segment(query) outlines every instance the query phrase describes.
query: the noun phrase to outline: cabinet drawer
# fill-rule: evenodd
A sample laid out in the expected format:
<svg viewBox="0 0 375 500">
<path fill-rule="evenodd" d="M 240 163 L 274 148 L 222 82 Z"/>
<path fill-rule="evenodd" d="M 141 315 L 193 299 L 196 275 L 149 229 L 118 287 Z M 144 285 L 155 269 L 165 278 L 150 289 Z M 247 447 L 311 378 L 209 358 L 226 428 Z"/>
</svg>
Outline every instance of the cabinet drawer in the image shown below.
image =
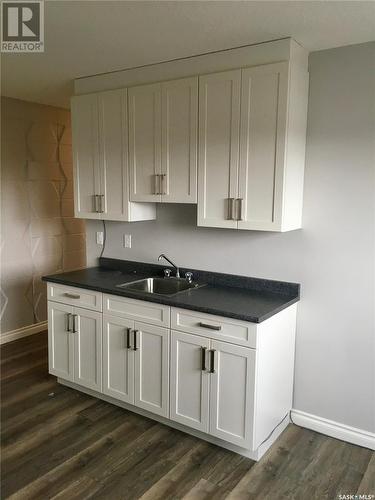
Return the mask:
<svg viewBox="0 0 375 500">
<path fill-rule="evenodd" d="M 56 284 L 52 283 L 48 283 L 48 299 L 53 301 L 97 311 L 102 311 L 102 293 L 85 289 Z"/>
<path fill-rule="evenodd" d="M 169 327 L 170 323 L 170 307 L 163 305 L 145 301 L 112 295 L 103 294 L 103 313 L 115 316 L 122 317 L 159 326 Z"/>
<path fill-rule="evenodd" d="M 179 331 L 197 334 L 202 336 L 229 342 L 235 344 L 242 345 L 247 347 L 256 348 L 256 340 L 257 324 L 219 316 L 192 311 L 184 309 L 171 308 L 171 328 Z"/>
</svg>

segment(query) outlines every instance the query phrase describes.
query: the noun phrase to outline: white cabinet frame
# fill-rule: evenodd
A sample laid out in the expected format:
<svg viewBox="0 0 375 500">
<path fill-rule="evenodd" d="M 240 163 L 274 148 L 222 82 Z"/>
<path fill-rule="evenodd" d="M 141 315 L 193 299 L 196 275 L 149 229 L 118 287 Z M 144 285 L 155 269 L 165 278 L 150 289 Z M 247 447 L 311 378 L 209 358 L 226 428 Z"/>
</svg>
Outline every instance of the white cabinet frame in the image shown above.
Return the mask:
<svg viewBox="0 0 375 500">
<path fill-rule="evenodd" d="M 211 340 L 188 333 L 179 332 L 171 330 L 171 339 L 170 406 L 170 419 L 200 431 L 208 433 L 209 429 L 209 391 L 210 375 L 202 366 L 203 361 L 208 362 L 206 355 L 209 349 Z"/>
<path fill-rule="evenodd" d="M 241 75 L 241 69 L 199 77 L 199 131 L 198 182 L 198 226 L 237 228 L 237 221 L 231 218 L 232 202 L 236 199 L 238 190 L 239 138 Z"/>
<path fill-rule="evenodd" d="M 57 376 L 75 382 L 87 388 L 101 392 L 102 388 L 102 313 L 64 304 L 48 301 L 48 320 L 49 372 Z M 62 365 L 66 366 L 65 370 Z"/>
<path fill-rule="evenodd" d="M 128 130 L 127 89 L 118 89 L 87 95 L 73 97 L 71 102 L 72 110 L 73 153 L 74 167 L 74 196 L 75 216 L 87 219 L 130 221 L 155 219 L 155 207 L 151 204 L 134 204 L 129 201 Z"/>
<path fill-rule="evenodd" d="M 247 331 L 245 322 L 217 316 L 179 309 L 148 302 L 108 295 L 104 295 L 103 309 L 104 313 L 49 300 L 48 305 L 49 371 L 68 385 L 113 402 L 121 402 L 126 408 L 157 419 L 203 438 L 253 458 L 258 459 L 288 424 L 288 415 L 292 405 L 295 331 L 297 303 L 259 324 L 249 323 Z M 99 296 L 92 303 L 94 308 L 102 300 Z M 137 320 L 141 318 L 148 319 L 152 324 Z M 62 301 L 63 292 L 56 296 Z M 169 318 L 172 312 L 171 331 Z M 83 304 L 88 299 L 82 295 Z"/>
<path fill-rule="evenodd" d="M 136 202 L 197 203 L 197 137 L 198 115 L 198 77 L 184 79 L 134 87 L 128 89 L 129 107 L 129 131 L 130 199 Z"/>
</svg>

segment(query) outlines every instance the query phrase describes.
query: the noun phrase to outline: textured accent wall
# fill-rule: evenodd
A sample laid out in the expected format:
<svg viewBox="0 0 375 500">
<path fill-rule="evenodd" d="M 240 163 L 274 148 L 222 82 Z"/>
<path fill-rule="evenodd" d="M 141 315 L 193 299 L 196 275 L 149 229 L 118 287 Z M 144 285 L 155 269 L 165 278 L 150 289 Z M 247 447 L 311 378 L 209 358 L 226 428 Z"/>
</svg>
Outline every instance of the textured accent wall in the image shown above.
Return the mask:
<svg viewBox="0 0 375 500">
<path fill-rule="evenodd" d="M 0 293 L 1 333 L 6 332 L 47 320 L 46 285 L 40 279 L 42 275 L 84 267 L 86 263 L 85 236 L 84 221 L 73 217 L 72 153 L 71 142 L 70 114 L 68 110 L 7 98 L 1 98 L 1 283 Z"/>
</svg>

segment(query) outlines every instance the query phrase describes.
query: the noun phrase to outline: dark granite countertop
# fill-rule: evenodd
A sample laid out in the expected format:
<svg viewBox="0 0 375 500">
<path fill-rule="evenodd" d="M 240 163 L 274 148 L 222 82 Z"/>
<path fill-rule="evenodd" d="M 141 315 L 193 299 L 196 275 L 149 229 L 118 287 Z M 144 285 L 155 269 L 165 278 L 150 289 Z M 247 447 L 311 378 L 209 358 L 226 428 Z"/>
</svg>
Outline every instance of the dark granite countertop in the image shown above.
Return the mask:
<svg viewBox="0 0 375 500">
<path fill-rule="evenodd" d="M 172 296 L 149 294 L 142 292 L 135 292 L 120 288 L 116 285 L 152 276 L 162 276 L 164 266 L 115 259 L 101 258 L 100 266 L 91 268 L 43 277 L 44 281 L 78 287 L 121 296 L 153 302 L 252 322 L 259 323 L 269 318 L 299 300 L 300 290 L 299 284 L 239 276 L 188 269 L 194 273 L 194 281 L 207 284 L 199 288 L 185 291 Z M 185 269 L 181 269 L 181 275 L 184 276 Z"/>
</svg>

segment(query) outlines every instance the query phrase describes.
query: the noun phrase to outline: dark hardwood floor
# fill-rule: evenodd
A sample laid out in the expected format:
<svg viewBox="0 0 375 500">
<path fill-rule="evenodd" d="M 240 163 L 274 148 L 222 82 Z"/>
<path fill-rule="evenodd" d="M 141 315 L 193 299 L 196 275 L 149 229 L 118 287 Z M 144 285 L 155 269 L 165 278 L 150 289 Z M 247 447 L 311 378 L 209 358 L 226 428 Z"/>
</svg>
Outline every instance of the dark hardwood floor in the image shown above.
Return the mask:
<svg viewBox="0 0 375 500">
<path fill-rule="evenodd" d="M 91 498 L 116 500 L 121 499 L 222 499 L 335 499 L 340 494 L 375 494 L 375 454 L 369 450 L 345 443 L 296 426 L 291 424 L 262 460 L 257 463 L 122 409 L 57 384 L 55 377 L 49 375 L 47 369 L 47 334 L 43 333 L 4 345 L 1 349 L 2 451 L 2 469 L 1 498 L 28 499 L 78 499 Z"/>
</svg>

